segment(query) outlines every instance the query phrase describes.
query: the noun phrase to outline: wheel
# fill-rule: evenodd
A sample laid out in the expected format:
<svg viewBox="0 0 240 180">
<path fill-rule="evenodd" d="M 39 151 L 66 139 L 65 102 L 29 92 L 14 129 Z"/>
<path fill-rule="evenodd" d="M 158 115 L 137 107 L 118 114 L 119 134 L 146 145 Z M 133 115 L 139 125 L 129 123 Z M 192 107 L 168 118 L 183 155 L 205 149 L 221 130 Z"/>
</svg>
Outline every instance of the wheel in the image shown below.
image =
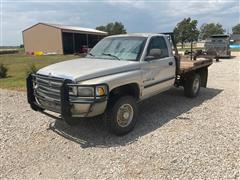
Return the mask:
<svg viewBox="0 0 240 180">
<path fill-rule="evenodd" d="M 117 99 L 115 98 L 114 100 L 110 100 L 106 114 L 105 119 L 106 117 L 107 124 L 110 131 L 111 132 L 117 135 L 123 135 L 128 133 L 133 130 L 134 127 L 136 123 L 138 112 L 136 101 L 132 96 L 124 96 Z"/>
<path fill-rule="evenodd" d="M 201 78 L 199 74 L 194 74 L 194 76 L 190 77 L 185 81 L 184 86 L 184 93 L 186 97 L 190 97 L 192 98 L 197 96 L 200 90 L 201 82 Z"/>
</svg>

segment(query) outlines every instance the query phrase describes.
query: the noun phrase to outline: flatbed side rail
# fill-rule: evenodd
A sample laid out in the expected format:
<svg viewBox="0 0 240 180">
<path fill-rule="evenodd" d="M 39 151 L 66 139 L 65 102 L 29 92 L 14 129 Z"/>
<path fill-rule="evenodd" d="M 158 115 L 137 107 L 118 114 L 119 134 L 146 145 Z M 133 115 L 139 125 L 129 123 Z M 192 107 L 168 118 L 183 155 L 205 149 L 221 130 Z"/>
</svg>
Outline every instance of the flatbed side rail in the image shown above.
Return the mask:
<svg viewBox="0 0 240 180">
<path fill-rule="evenodd" d="M 206 62 L 203 62 L 200 64 L 186 68 L 180 68 L 178 72 L 178 75 L 182 75 L 189 72 L 196 70 L 201 68 L 210 66 L 213 62 L 211 61 L 213 60 L 206 60 Z"/>
</svg>

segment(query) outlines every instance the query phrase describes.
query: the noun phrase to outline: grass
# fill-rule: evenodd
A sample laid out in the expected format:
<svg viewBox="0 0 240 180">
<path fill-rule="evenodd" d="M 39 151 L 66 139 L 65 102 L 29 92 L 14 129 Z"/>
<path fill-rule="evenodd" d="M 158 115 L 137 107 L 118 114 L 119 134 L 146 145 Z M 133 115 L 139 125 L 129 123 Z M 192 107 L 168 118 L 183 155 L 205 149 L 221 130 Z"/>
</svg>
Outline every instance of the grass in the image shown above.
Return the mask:
<svg viewBox="0 0 240 180">
<path fill-rule="evenodd" d="M 240 52 L 240 49 L 238 48 L 232 48 L 231 51 L 234 52 Z"/>
<path fill-rule="evenodd" d="M 29 66 L 35 65 L 37 69 L 39 69 L 48 65 L 62 61 L 67 60 L 78 58 L 79 58 L 79 56 L 69 55 L 59 55 L 39 56 L 30 56 L 23 54 L 9 54 L 7 55 L 0 55 L 0 63 L 4 64 L 8 69 L 8 74 L 7 78 L 4 78 L 0 79 L 0 88 L 10 89 L 15 90 L 25 90 L 26 88 L 26 84 L 25 82 L 27 70 L 31 67 Z"/>
</svg>

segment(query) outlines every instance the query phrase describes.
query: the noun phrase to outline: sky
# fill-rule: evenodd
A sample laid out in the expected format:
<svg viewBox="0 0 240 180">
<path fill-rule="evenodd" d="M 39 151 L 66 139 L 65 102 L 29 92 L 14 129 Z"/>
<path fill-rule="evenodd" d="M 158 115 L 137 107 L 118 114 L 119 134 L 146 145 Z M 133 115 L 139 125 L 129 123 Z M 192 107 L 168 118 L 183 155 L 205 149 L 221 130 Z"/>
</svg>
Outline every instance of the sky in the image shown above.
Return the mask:
<svg viewBox="0 0 240 180">
<path fill-rule="evenodd" d="M 67 25 L 91 28 L 94 28 L 100 25 L 105 25 L 110 22 L 119 21 L 123 23 L 128 33 L 129 32 L 171 32 L 178 22 L 187 17 L 198 20 L 198 24 L 199 28 L 203 23 L 218 23 L 222 24 L 226 32 L 231 32 L 231 28 L 238 23 L 240 23 L 240 0 L 167 0 L 151 0 L 147 1 L 141 0 L 137 0 L 133 1 L 129 0 L 121 0 L 117 1 L 111 0 L 88 0 L 16 0 L 0 0 L 0 24 L 1 28 L 0 37 L 0 46 L 13 46 L 22 44 L 22 31 L 27 28 L 39 22 Z"/>
</svg>

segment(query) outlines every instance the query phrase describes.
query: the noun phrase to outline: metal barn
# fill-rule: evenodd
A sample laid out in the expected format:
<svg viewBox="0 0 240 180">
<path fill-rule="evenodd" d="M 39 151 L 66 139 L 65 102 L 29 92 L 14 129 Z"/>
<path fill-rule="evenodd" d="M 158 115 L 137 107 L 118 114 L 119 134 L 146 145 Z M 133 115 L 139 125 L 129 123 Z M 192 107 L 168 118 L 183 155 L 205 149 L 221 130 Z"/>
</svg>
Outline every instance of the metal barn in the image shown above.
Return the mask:
<svg viewBox="0 0 240 180">
<path fill-rule="evenodd" d="M 91 48 L 100 40 L 108 34 L 105 32 L 93 29 L 87 28 L 69 26 L 43 23 L 39 23 L 26 29 L 22 32 L 23 36 L 23 41 L 25 49 L 25 52 L 32 53 L 30 52 L 42 51 L 43 53 L 63 54 L 67 54 L 80 53 L 82 48 Z"/>
</svg>

